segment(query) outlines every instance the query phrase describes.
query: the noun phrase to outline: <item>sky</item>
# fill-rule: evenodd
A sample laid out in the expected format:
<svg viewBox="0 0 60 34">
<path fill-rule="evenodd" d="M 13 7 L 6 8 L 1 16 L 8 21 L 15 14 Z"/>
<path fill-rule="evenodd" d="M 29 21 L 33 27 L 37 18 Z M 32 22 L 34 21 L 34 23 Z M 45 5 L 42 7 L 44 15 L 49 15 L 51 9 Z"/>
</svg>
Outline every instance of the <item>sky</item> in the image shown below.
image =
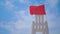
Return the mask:
<svg viewBox="0 0 60 34">
<path fill-rule="evenodd" d="M 44 4 L 45 6 L 45 13 L 46 11 L 45 19 L 48 23 L 49 30 L 49 34 L 60 34 L 60 0 L 0 0 L 0 34 L 31 34 L 31 27 L 32 21 L 35 21 L 35 16 L 34 15 L 30 15 L 29 7 L 33 5 L 36 6 L 38 6 Z M 38 32 L 38 34 L 39 34 L 39 33 Z"/>
</svg>

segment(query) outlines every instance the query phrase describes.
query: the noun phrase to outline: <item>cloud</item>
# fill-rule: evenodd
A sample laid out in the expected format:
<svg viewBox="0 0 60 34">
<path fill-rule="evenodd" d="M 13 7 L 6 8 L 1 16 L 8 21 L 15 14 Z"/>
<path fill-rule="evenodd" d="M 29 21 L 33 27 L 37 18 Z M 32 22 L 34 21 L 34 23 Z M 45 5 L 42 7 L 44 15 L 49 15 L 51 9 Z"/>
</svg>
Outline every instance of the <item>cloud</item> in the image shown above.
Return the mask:
<svg viewBox="0 0 60 34">
<path fill-rule="evenodd" d="M 26 29 L 28 32 L 31 26 L 27 24 L 23 21 L 19 21 L 21 20 L 15 22 L 11 21 L 13 22 L 8 22 L 8 25 L 6 22 L 5 26 L 3 23 L 0 23 L 0 27 L 4 28 L 10 31 L 11 33 L 12 34 L 18 34 L 19 33 L 20 34 L 22 30 L 23 31 L 25 31 L 21 29 Z M 22 31 L 22 33 L 23 33 L 23 32 Z"/>
<path fill-rule="evenodd" d="M 49 4 L 50 7 L 53 8 L 51 7 L 56 7 L 56 6 L 58 2 L 58 0 L 46 0 L 45 3 Z"/>
<path fill-rule="evenodd" d="M 5 24 L 4 23 L 0 23 L 0 27 L 2 27 L 8 29 L 11 32 L 11 34 L 20 34 L 20 33 L 23 33 L 24 29 L 26 29 L 26 32 L 27 30 L 31 30 L 30 26 L 31 27 L 31 24 L 33 20 L 35 19 L 35 17 L 30 15 L 29 10 L 28 8 L 24 10 L 14 11 L 14 17 L 12 18 L 13 20 L 8 22 L 8 23 Z M 53 12 L 53 14 L 50 14 L 50 9 L 55 7 L 58 1 L 58 0 L 47 0 L 45 2 L 47 2 L 49 7 L 51 7 L 51 8 L 47 8 L 46 11 L 47 12 L 47 21 L 48 21 L 49 28 L 55 28 L 56 24 L 57 21 L 54 22 L 54 20 L 51 19 L 55 19 L 56 17 Z M 12 9 L 12 11 L 15 6 L 10 1 L 6 1 L 5 5 L 7 9 Z M 31 5 L 29 4 L 30 2 L 29 0 L 19 0 L 20 1 L 20 3 L 27 4 L 27 5 Z M 38 3 L 35 3 L 35 5 L 38 5 Z M 14 21 L 15 19 L 16 21 Z M 28 13 L 26 14 L 26 13 Z M 29 7 L 29 6 L 28 7 Z M 23 31 L 22 30 L 23 30 Z M 22 32 L 21 32 L 22 31 Z M 28 32 L 29 32 L 29 31 Z"/>
<path fill-rule="evenodd" d="M 15 14 L 13 18 L 14 19 L 17 21 L 12 20 L 7 23 L 3 24 L 5 23 L 0 23 L 0 27 L 1 27 L 5 28 L 11 32 L 11 34 L 18 34 L 22 33 L 24 32 L 20 32 L 25 30 L 25 28 L 27 32 L 28 30 L 27 34 L 30 30 L 31 24 L 32 19 L 30 15 L 28 15 L 30 14 L 26 15 L 26 10 L 21 10 L 19 11 L 15 11 L 15 13 L 13 14 Z M 24 29 L 24 30 L 23 30 L 23 29 Z"/>
<path fill-rule="evenodd" d="M 19 3 L 26 4 L 29 8 L 29 6 L 33 5 L 37 5 L 36 6 L 41 4 L 37 4 L 39 3 L 35 0 L 18 0 L 21 2 Z M 41 0 L 40 2 L 42 2 Z"/>
<path fill-rule="evenodd" d="M 5 6 L 7 9 L 12 9 L 14 6 L 10 1 L 6 1 Z"/>
<path fill-rule="evenodd" d="M 45 17 L 45 18 L 48 22 L 49 29 L 51 29 L 56 28 L 58 24 L 57 25 L 57 21 L 56 21 L 58 17 L 56 17 L 55 13 L 50 13 L 50 10 L 48 8 L 46 11 L 47 13 Z"/>
<path fill-rule="evenodd" d="M 30 0 L 19 0 L 20 2 L 20 3 L 28 5 L 31 3 Z"/>
<path fill-rule="evenodd" d="M 46 0 L 44 1 L 46 13 L 46 19 L 48 22 L 49 28 L 54 28 L 58 27 L 57 24 L 58 26 L 57 22 L 58 18 L 59 20 L 60 18 L 57 17 L 57 12 L 58 14 L 57 10 L 58 11 L 57 3 L 58 5 L 58 0 Z"/>
<path fill-rule="evenodd" d="M 19 8 L 15 6 L 14 6 L 12 1 L 7 0 L 4 2 L 0 2 L 0 5 L 4 6 L 4 8 L 6 8 L 7 10 L 11 10 L 14 11 L 12 10 Z"/>
</svg>

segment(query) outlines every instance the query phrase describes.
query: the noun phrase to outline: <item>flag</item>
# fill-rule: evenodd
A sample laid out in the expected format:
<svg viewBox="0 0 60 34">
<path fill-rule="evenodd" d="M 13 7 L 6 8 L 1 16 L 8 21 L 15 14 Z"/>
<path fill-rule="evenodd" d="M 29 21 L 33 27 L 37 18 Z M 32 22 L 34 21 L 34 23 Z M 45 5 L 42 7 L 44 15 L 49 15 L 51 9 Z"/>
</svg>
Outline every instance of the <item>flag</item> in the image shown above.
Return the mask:
<svg viewBox="0 0 60 34">
<path fill-rule="evenodd" d="M 46 13 L 45 12 L 44 5 L 39 5 L 41 6 L 30 6 L 30 14 L 33 15 L 45 15 Z"/>
</svg>

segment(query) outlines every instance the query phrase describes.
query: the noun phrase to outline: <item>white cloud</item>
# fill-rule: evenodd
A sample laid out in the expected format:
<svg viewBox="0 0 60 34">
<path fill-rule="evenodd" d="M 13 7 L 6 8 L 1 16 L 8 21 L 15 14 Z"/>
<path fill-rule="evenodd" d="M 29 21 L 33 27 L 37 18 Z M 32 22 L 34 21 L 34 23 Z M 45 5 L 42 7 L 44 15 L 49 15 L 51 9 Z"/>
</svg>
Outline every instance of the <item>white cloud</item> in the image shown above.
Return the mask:
<svg viewBox="0 0 60 34">
<path fill-rule="evenodd" d="M 27 6 L 31 5 L 31 1 L 29 0 L 18 0 L 21 2 L 19 3 L 26 4 Z"/>
<path fill-rule="evenodd" d="M 56 24 L 55 22 L 54 24 L 54 20 L 52 22 L 52 19 L 54 19 L 57 17 L 53 14 L 55 13 L 51 14 L 49 9 L 50 8 L 46 9 L 46 13 L 45 20 L 49 21 L 48 22 L 48 27 L 51 28 L 55 28 Z"/>
<path fill-rule="evenodd" d="M 28 15 L 25 14 L 26 13 L 26 10 L 15 11 L 15 14 L 13 18 L 18 20 L 15 22 L 14 21 L 10 21 L 8 24 L 5 25 L 3 23 L 0 23 L 0 27 L 3 27 L 9 30 L 9 31 L 11 31 L 11 34 L 20 34 L 20 31 L 21 29 L 26 28 L 26 29 L 29 29 L 31 27 L 31 21 L 35 18 L 30 16 L 29 12 L 28 12 Z M 51 19 L 55 19 L 56 17 L 55 15 L 52 14 L 47 14 L 47 20 L 48 20 L 49 28 L 52 28 L 56 26 L 56 23 L 53 22 L 51 21 L 51 22 L 49 20 L 51 20 Z M 57 3 L 57 0 L 46 0 L 47 3 L 50 4 L 51 7 L 54 7 L 56 4 Z M 9 1 L 6 2 L 6 4 L 5 4 L 8 9 L 12 9 L 15 6 Z M 29 1 L 28 0 L 19 0 L 21 3 L 24 3 L 24 4 L 30 4 L 28 3 Z M 47 9 L 48 10 L 47 13 L 51 11 L 49 11 L 49 8 Z M 29 10 L 29 9 L 26 9 Z M 21 18 L 23 18 L 21 19 Z M 37 4 L 36 5 L 37 5 Z M 23 20 L 22 19 L 23 19 Z"/>
<path fill-rule="evenodd" d="M 6 1 L 5 5 L 7 9 L 11 9 L 15 6 L 9 1 Z"/>
<path fill-rule="evenodd" d="M 26 22 L 20 20 L 15 22 L 14 21 L 10 22 L 9 21 L 7 25 L 7 22 L 4 26 L 4 23 L 0 23 L 0 27 L 2 27 L 10 31 L 11 33 L 12 34 L 20 34 L 21 33 L 21 29 L 30 29 L 31 25 L 30 27 L 31 23 L 30 25 L 26 24 Z M 23 33 L 23 32 L 22 31 L 22 33 Z"/>
<path fill-rule="evenodd" d="M 23 10 L 18 11 L 16 13 L 16 10 L 14 14 L 16 15 L 12 18 L 17 19 L 16 21 L 10 21 L 4 25 L 4 23 L 0 23 L 0 27 L 1 27 L 5 28 L 11 32 L 11 34 L 20 34 L 21 33 L 21 29 L 30 29 L 31 25 L 31 21 L 32 19 L 30 15 L 26 15 L 25 12 L 27 11 Z M 22 17 L 22 18 L 21 19 L 21 17 Z M 22 20 L 23 19 L 25 20 Z M 23 33 L 23 32 L 22 31 L 22 33 Z M 30 32 L 29 31 L 29 33 L 30 33 Z"/>
<path fill-rule="evenodd" d="M 57 7 L 58 0 L 45 0 L 45 2 L 44 3 L 46 5 L 45 8 L 46 8 L 46 12 L 47 14 L 46 14 L 46 19 L 47 19 L 49 26 L 49 28 L 55 28 L 55 27 L 58 27 L 56 26 L 57 25 L 57 21 L 55 21 L 54 19 L 57 19 L 58 17 L 56 17 L 57 11 L 59 11 L 57 10 L 58 8 Z M 51 12 L 54 12 L 54 13 L 51 13 Z M 53 11 L 52 10 L 53 9 Z M 54 11 L 54 10 L 56 10 Z M 46 3 L 46 4 L 45 3 Z M 54 8 L 54 9 L 53 8 Z"/>
<path fill-rule="evenodd" d="M 47 4 L 52 8 L 57 6 L 58 0 L 45 0 L 46 5 Z"/>
<path fill-rule="evenodd" d="M 10 11 L 12 11 L 18 8 L 18 7 L 14 5 L 12 1 L 7 0 L 5 3 L 3 3 L 6 9 Z"/>
</svg>

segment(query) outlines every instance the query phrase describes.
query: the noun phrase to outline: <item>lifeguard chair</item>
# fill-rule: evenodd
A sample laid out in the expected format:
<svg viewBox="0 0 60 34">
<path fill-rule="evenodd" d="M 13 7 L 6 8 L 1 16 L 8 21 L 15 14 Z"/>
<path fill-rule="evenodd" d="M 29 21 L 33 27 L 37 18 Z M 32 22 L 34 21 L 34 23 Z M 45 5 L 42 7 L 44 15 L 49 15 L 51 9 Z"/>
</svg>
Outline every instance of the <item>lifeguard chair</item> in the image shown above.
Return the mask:
<svg viewBox="0 0 60 34">
<path fill-rule="evenodd" d="M 44 5 L 39 5 L 41 6 L 30 6 L 30 13 L 31 15 L 35 15 L 36 20 L 32 22 L 32 34 L 36 34 L 36 32 L 42 32 L 42 34 L 49 34 L 48 29 L 48 24 L 46 20 L 44 23 L 44 15 L 46 15 L 44 7 Z"/>
</svg>

